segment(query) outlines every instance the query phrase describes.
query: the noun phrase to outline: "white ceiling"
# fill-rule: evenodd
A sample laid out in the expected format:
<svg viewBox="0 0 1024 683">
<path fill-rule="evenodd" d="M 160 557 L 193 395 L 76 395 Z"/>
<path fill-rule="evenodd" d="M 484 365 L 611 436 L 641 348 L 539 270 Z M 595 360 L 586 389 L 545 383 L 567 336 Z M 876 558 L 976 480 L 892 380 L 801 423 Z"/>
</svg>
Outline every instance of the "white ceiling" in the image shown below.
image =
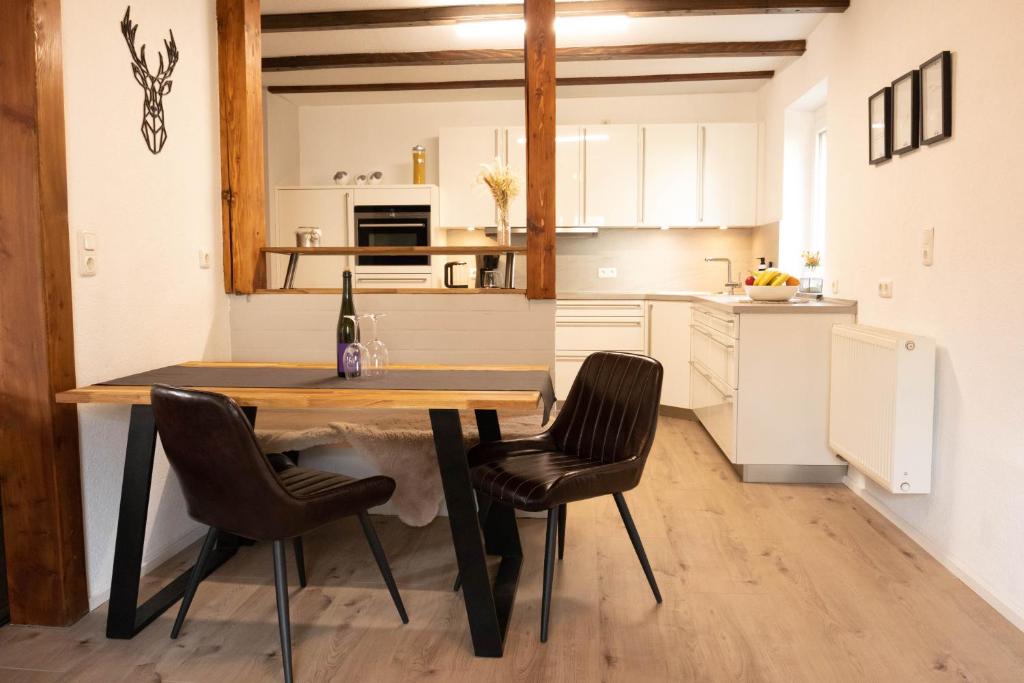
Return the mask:
<svg viewBox="0 0 1024 683">
<path fill-rule="evenodd" d="M 602 35 L 575 36 L 559 40 L 559 47 L 681 42 L 768 41 L 806 38 L 826 15 L 820 14 L 727 15 L 632 18 L 624 31 Z M 271 33 L 263 34 L 263 55 L 269 57 L 364 52 L 400 52 L 484 48 L 522 48 L 521 36 L 483 39 L 460 36 L 453 25 L 372 29 Z M 264 85 L 298 85 L 523 78 L 521 64 L 375 67 L 264 72 Z M 749 57 L 741 58 L 643 59 L 558 63 L 558 77 L 781 70 L 796 58 L 792 57 Z M 558 96 L 591 96 L 596 90 L 602 95 L 649 93 L 735 92 L 753 91 L 763 86 L 764 80 L 741 80 L 653 84 L 561 87 Z M 263 0 L 262 13 L 277 13 L 432 6 L 462 4 L 494 4 L 495 0 Z M 390 93 L 339 93 L 295 98 L 304 104 L 379 101 L 425 101 L 522 97 L 520 90 L 490 89 L 475 91 L 413 91 Z"/>
</svg>

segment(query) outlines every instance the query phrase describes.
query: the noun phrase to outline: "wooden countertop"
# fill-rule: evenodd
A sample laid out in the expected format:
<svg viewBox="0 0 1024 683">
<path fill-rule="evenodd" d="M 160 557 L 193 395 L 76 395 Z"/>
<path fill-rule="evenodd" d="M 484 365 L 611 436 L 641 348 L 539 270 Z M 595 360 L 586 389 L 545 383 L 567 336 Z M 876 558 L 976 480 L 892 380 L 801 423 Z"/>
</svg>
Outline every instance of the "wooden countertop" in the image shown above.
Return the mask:
<svg viewBox="0 0 1024 683">
<path fill-rule="evenodd" d="M 536 410 L 541 401 L 541 392 L 520 390 L 500 391 L 372 389 L 347 388 L 341 389 L 195 387 L 199 389 L 225 394 L 241 405 L 269 408 L 458 409 L 494 409 L 524 411 Z M 149 404 L 151 386 L 89 385 L 57 393 L 56 402 L 72 404 Z M 420 364 L 393 364 L 394 369 L 460 370 L 550 371 L 546 365 L 481 365 L 451 366 Z M 334 364 L 310 363 L 207 362 L 193 361 L 181 364 L 194 367 L 302 367 L 334 369 Z"/>
</svg>

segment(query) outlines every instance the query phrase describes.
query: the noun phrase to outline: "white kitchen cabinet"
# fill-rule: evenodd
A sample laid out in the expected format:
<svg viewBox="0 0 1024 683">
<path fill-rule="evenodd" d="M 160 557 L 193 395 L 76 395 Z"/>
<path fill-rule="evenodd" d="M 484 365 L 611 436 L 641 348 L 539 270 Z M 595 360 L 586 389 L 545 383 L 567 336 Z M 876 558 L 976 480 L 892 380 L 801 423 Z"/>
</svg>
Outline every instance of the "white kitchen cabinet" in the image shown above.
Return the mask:
<svg viewBox="0 0 1024 683">
<path fill-rule="evenodd" d="M 637 353 L 646 353 L 646 319 L 644 302 L 637 300 L 559 300 L 556 305 L 555 345 L 556 349 L 555 378 L 555 394 L 557 399 L 564 401 L 585 357 L 596 351 L 623 351 Z"/>
<path fill-rule="evenodd" d="M 486 187 L 477 182 L 483 164 L 493 164 L 501 155 L 500 139 L 502 130 L 496 127 L 450 127 L 441 129 L 439 133 L 439 177 L 441 226 L 446 227 L 487 227 L 496 225 L 495 204 Z"/>
<path fill-rule="evenodd" d="M 582 225 L 582 188 L 583 180 L 581 130 L 578 126 L 556 126 L 556 226 L 565 227 Z M 510 127 L 503 130 L 505 160 L 518 175 L 522 184 L 520 195 L 510 205 L 510 222 L 512 227 L 526 227 L 526 140 L 524 127 Z"/>
<path fill-rule="evenodd" d="M 663 364 L 664 374 L 661 401 L 662 405 L 680 408 L 690 408 L 690 334 L 691 306 L 690 302 L 674 301 L 650 301 L 647 306 L 648 354 Z"/>
<path fill-rule="evenodd" d="M 353 212 L 352 189 L 324 187 L 320 188 L 276 188 L 276 213 L 269 240 L 271 246 L 295 247 L 296 243 L 295 231 L 300 228 L 315 227 L 321 230 L 321 246 L 352 246 Z M 351 266 L 351 258 L 344 256 L 307 256 L 299 259 L 293 283 L 294 288 L 309 288 L 340 287 L 342 270 Z M 282 287 L 289 256 L 271 254 L 268 263 L 269 287 Z"/>
<path fill-rule="evenodd" d="M 584 126 L 584 224 L 595 226 L 632 227 L 638 225 L 639 169 L 638 126 L 629 124 Z"/>
<path fill-rule="evenodd" d="M 691 342 L 691 407 L 705 428 L 746 481 L 840 481 L 846 470 L 828 447 L 828 382 L 831 329 L 834 324 L 853 322 L 854 313 L 751 313 L 735 314 L 694 303 L 692 307 Z"/>
<path fill-rule="evenodd" d="M 756 224 L 756 208 L 758 153 L 758 127 L 756 123 L 714 123 L 700 125 L 698 130 L 699 188 L 697 224 L 708 226 L 752 226 Z"/>
<path fill-rule="evenodd" d="M 644 225 L 663 226 L 695 226 L 698 221 L 698 124 L 657 124 L 641 126 L 640 139 L 642 158 L 642 190 L 640 210 L 640 223 Z"/>
</svg>

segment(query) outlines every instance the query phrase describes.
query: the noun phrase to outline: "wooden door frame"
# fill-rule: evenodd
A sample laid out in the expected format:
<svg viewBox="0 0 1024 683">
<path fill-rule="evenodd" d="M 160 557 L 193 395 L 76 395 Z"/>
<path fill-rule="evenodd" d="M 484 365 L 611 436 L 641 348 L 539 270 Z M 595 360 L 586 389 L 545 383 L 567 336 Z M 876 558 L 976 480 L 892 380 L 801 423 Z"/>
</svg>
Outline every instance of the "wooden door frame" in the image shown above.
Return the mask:
<svg viewBox="0 0 1024 683">
<path fill-rule="evenodd" d="M 266 246 L 266 203 L 260 0 L 217 0 L 222 183 L 223 251 L 225 291 L 245 295 L 267 286 L 266 260 L 260 249 Z M 555 299 L 555 71 L 554 0 L 528 0 L 523 8 L 528 28 L 525 35 L 525 94 L 527 142 L 527 296 L 531 299 Z"/>
<path fill-rule="evenodd" d="M 77 413 L 74 406 L 56 404 L 54 394 L 75 386 L 75 374 L 67 195 L 60 0 L 7 0 L 0 28 L 0 62 L 7 73 L 0 81 L 0 154 L 3 177 L 0 186 L 0 354 L 0 472 L 11 619 L 13 623 L 58 626 L 70 625 L 88 611 Z"/>
</svg>

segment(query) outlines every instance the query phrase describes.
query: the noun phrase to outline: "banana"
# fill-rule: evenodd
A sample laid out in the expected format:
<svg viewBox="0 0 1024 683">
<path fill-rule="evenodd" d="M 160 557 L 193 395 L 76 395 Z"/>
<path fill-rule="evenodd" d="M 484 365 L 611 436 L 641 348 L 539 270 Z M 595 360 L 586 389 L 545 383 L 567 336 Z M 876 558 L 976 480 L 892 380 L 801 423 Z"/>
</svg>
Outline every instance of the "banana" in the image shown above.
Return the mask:
<svg viewBox="0 0 1024 683">
<path fill-rule="evenodd" d="M 771 270 L 766 270 L 759 273 L 755 280 L 754 286 L 766 286 L 770 281 L 777 273 L 777 271 Z"/>
<path fill-rule="evenodd" d="M 769 284 L 772 286 L 780 286 L 784 285 L 789 276 L 785 273 L 780 272 L 776 274 L 772 279 Z"/>
</svg>

